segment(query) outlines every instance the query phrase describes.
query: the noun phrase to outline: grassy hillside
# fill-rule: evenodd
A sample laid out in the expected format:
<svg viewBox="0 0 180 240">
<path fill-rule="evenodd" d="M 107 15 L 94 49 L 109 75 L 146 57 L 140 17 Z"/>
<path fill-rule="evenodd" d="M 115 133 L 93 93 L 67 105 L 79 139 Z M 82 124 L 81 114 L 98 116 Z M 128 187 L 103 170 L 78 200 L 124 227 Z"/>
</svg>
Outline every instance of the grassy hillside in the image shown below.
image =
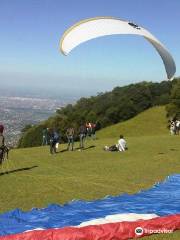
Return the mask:
<svg viewBox="0 0 180 240">
<path fill-rule="evenodd" d="M 124 193 L 132 194 L 142 189 L 150 188 L 155 182 L 164 180 L 169 175 L 180 172 L 180 166 L 179 162 L 180 148 L 179 149 L 180 136 L 170 136 L 166 128 L 165 109 L 161 107 L 157 107 L 140 114 L 135 118 L 123 123 L 105 129 L 98 133 L 98 140 L 86 140 L 86 150 L 81 152 L 77 150 L 73 152 L 69 152 L 65 151 L 67 145 L 60 145 L 59 153 L 55 155 L 49 155 L 49 147 L 41 147 L 11 150 L 10 155 L 10 159 L 4 163 L 0 174 L 1 188 L 0 212 L 8 211 L 17 207 L 26 210 L 36 207 L 44 207 L 51 203 L 57 203 L 61 204 L 74 199 L 82 199 L 91 200 L 101 198 L 107 195 L 116 195 Z M 129 149 L 126 153 L 114 152 L 104 152 L 102 148 L 106 145 L 114 144 L 121 132 L 127 136 Z M 153 236 L 147 239 L 180 239 L 180 231 L 170 235 Z M 77 148 L 80 143 L 75 143 Z"/>
<path fill-rule="evenodd" d="M 42 132 L 43 128 L 54 128 L 62 134 L 62 138 L 65 143 L 66 141 L 65 132 L 69 126 L 74 126 L 76 134 L 78 132 L 80 123 L 83 122 L 97 122 L 97 129 L 103 128 L 110 125 L 127 120 L 148 109 L 151 107 L 164 105 L 169 103 L 170 99 L 170 94 L 174 81 L 164 81 L 160 83 L 142 82 L 121 87 L 115 87 L 112 91 L 103 93 L 99 93 L 97 96 L 93 96 L 89 98 L 82 98 L 77 101 L 74 105 L 69 104 L 65 107 L 59 109 L 56 114 L 45 121 L 33 126 L 24 129 L 23 133 L 18 145 L 20 147 L 30 147 L 41 146 L 42 140 Z M 79 137 L 75 134 L 76 140 Z"/>
<path fill-rule="evenodd" d="M 167 134 L 168 130 L 167 127 L 167 123 L 165 107 L 156 107 L 149 109 L 139 114 L 135 117 L 127 121 L 120 123 L 114 125 L 101 130 L 98 134 L 98 137 L 103 138 L 113 138 L 119 136 L 118 134 L 123 133 L 126 137 L 133 136 L 154 136 L 158 135 Z"/>
</svg>

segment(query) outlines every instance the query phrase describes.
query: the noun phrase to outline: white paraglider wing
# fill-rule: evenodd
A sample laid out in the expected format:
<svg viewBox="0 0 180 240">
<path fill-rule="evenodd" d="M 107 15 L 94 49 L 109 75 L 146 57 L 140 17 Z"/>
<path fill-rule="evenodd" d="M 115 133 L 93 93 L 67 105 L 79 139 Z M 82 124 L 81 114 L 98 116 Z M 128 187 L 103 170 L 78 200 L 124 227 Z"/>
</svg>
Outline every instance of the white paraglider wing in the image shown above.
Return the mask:
<svg viewBox="0 0 180 240">
<path fill-rule="evenodd" d="M 87 41 L 98 37 L 117 34 L 133 34 L 142 36 L 146 39 L 153 45 L 160 55 L 163 61 L 166 71 L 168 79 L 172 79 L 175 73 L 176 69 L 175 63 L 171 55 L 159 40 L 155 38 L 152 34 L 145 29 L 131 22 L 125 21 L 119 19 L 108 17 L 99 17 L 97 18 L 87 19 L 76 24 L 70 28 L 63 34 L 60 45 L 60 48 L 63 54 L 66 55 L 74 48 L 80 44 Z"/>
</svg>

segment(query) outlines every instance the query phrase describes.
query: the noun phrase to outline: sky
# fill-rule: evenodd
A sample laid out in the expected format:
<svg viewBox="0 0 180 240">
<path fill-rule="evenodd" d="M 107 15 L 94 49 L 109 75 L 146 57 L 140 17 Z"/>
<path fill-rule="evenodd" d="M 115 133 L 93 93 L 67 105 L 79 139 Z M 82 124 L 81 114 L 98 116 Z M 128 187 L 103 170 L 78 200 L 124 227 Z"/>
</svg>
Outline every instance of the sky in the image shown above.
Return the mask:
<svg viewBox="0 0 180 240">
<path fill-rule="evenodd" d="M 147 29 L 161 41 L 171 53 L 175 61 L 177 70 L 175 75 L 180 77 L 180 28 L 179 24 L 180 14 L 180 0 L 128 0 L 83 0 L 30 0 L 26 1 L 22 0 L 0 0 L 0 83 L 2 88 L 17 88 L 25 90 L 31 90 L 48 93 L 48 92 L 61 94 L 86 96 L 87 94 L 94 95 L 99 92 L 109 91 L 117 86 L 122 86 L 131 83 L 143 81 L 161 81 L 166 79 L 166 73 L 161 59 L 153 47 L 143 38 L 131 35 L 102 37 L 85 43 L 76 48 L 66 57 L 61 54 L 59 50 L 59 42 L 65 30 L 77 22 L 83 19 L 99 16 L 110 16 L 132 21 Z"/>
</svg>

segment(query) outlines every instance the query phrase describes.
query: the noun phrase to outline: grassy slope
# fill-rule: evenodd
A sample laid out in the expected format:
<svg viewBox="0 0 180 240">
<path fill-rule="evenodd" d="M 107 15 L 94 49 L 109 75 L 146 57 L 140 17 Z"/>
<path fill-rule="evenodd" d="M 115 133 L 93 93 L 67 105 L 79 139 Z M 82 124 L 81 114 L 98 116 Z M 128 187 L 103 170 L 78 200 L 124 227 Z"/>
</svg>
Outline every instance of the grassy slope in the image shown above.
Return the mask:
<svg viewBox="0 0 180 240">
<path fill-rule="evenodd" d="M 153 136 L 158 135 L 167 134 L 168 128 L 167 130 L 167 125 L 166 112 L 164 107 L 155 107 L 141 113 L 135 117 L 127 121 L 113 125 L 104 129 L 100 131 L 99 130 L 98 136 L 102 138 L 109 138 L 116 137 L 117 139 L 117 132 L 122 133 L 126 136 Z"/>
<path fill-rule="evenodd" d="M 135 118 L 124 123 L 109 127 L 103 130 L 98 133 L 99 140 L 94 141 L 90 140 L 86 143 L 89 148 L 82 152 L 77 151 L 73 152 L 63 152 L 50 156 L 48 147 L 43 147 L 27 149 L 21 149 L 13 150 L 10 154 L 10 160 L 3 164 L 3 171 L 9 170 L 11 172 L 0 176 L 1 184 L 1 190 L 0 213 L 18 207 L 27 210 L 33 207 L 44 207 L 50 203 L 64 203 L 73 199 L 94 199 L 101 198 L 107 195 L 117 195 L 125 192 L 132 194 L 142 189 L 146 189 L 152 186 L 155 182 L 163 180 L 168 175 L 180 172 L 179 155 L 179 146 L 180 136 L 169 136 L 166 127 L 165 110 L 161 107 L 157 107 L 141 114 Z M 109 153 L 102 150 L 103 146 L 112 144 L 116 142 L 120 132 L 127 136 L 129 151 L 122 153 Z M 172 235 L 162 235 L 149 237 L 151 239 L 180 239 L 180 233 L 179 231 Z M 38 166 L 28 170 L 21 170 L 24 168 L 30 168 L 34 166 Z M 61 150 L 65 148 L 65 145 L 60 145 Z"/>
</svg>

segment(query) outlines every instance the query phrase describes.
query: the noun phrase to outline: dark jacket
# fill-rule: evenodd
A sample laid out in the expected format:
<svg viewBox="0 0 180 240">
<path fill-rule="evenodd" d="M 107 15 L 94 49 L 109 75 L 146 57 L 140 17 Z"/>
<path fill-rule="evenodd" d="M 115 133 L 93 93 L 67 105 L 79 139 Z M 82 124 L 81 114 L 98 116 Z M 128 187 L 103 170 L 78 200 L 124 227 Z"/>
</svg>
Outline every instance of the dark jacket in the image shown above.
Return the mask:
<svg viewBox="0 0 180 240">
<path fill-rule="evenodd" d="M 83 125 L 81 125 L 79 129 L 79 134 L 86 134 L 87 132 L 87 130 L 85 126 Z"/>
<path fill-rule="evenodd" d="M 4 145 L 5 140 L 3 135 L 4 134 L 0 133 L 0 147 L 3 147 Z"/>
</svg>

